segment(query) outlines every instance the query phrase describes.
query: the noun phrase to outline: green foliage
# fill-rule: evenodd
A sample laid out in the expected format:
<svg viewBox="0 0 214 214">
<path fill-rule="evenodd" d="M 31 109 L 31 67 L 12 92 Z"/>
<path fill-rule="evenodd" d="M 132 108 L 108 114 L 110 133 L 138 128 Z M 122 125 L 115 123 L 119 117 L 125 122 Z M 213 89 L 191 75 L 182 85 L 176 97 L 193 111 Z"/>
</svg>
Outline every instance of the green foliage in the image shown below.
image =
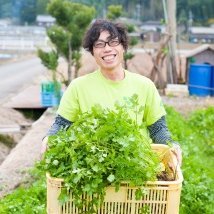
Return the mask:
<svg viewBox="0 0 214 214">
<path fill-rule="evenodd" d="M 189 11 L 191 11 L 193 15 L 193 20 L 195 23 L 206 24 L 208 20 L 208 19 L 213 17 L 213 1 L 211 0 L 201 1 L 203 0 L 190 0 L 186 1 L 184 0 L 181 0 L 177 1 L 177 16 L 178 16 L 180 21 L 185 22 L 185 17 L 189 18 Z M 181 17 L 183 16 L 184 18 Z"/>
<path fill-rule="evenodd" d="M 36 3 L 36 8 L 37 14 L 47 14 L 47 4 L 48 4 L 50 0 L 37 0 Z"/>
<path fill-rule="evenodd" d="M 57 79 L 57 73 L 58 61 L 59 57 L 57 52 L 55 50 L 49 51 L 51 52 L 46 52 L 40 49 L 38 49 L 37 53 L 42 62 L 42 64 L 50 70 L 52 74 L 52 79 L 54 86 L 53 84 L 54 90 L 54 92 L 56 96 L 60 97 L 61 89 L 61 84 Z"/>
<path fill-rule="evenodd" d="M 128 67 L 128 60 L 130 60 L 135 56 L 132 51 L 128 50 L 130 51 L 126 51 L 124 54 L 125 69 L 129 68 Z M 135 37 L 130 37 L 129 42 L 129 46 L 132 47 L 136 45 L 137 45 L 138 41 L 139 40 Z M 129 25 L 129 26 L 133 26 L 133 28 L 131 27 L 129 27 L 129 30 L 134 30 L 134 26 L 133 25 Z"/>
<path fill-rule="evenodd" d="M 48 68 L 52 73 L 52 80 L 55 81 L 56 81 L 56 72 L 58 65 L 58 59 L 59 57 L 56 51 L 53 50 L 49 52 L 46 52 L 40 49 L 38 49 L 37 53 L 42 62 L 42 64 Z"/>
<path fill-rule="evenodd" d="M 133 46 L 137 45 L 138 41 L 139 40 L 135 37 L 132 37 L 129 42 L 129 45 L 133 47 Z"/>
<path fill-rule="evenodd" d="M 135 26 L 132 24 L 126 24 L 126 26 L 128 33 L 131 33 L 135 31 Z"/>
<path fill-rule="evenodd" d="M 53 0 L 48 5 L 48 11 L 50 14 L 51 15 L 56 18 L 56 21 L 58 25 L 65 27 L 70 23 L 71 19 L 70 15 L 72 12 L 69 5 L 71 4 L 67 1 Z"/>
<path fill-rule="evenodd" d="M 186 25 L 188 21 L 188 19 L 187 14 L 186 14 L 184 9 L 183 8 L 180 12 L 178 19 L 178 23 L 181 24 L 182 24 Z"/>
<path fill-rule="evenodd" d="M 68 131 L 60 131 L 57 135 L 49 137 L 48 149 L 42 162 L 42 168 L 47 171 L 54 177 L 59 177 L 64 179 L 67 190 L 72 190 L 75 204 L 80 208 L 86 205 L 89 207 L 88 213 L 95 213 L 96 209 L 103 200 L 105 193 L 105 187 L 113 184 L 118 192 L 121 183 L 125 181 L 129 181 L 130 185 L 140 186 L 149 180 L 156 180 L 161 168 L 159 157 L 152 151 L 149 140 L 145 138 L 141 132 L 143 125 L 137 125 L 137 114 L 143 110 L 139 108 L 137 96 L 133 96 L 130 100 L 127 100 L 127 104 L 123 105 L 116 104 L 114 110 L 104 109 L 99 106 L 93 107 L 90 112 L 83 113 Z M 92 201 L 88 201 L 80 200 L 81 196 L 85 193 L 89 195 L 95 194 Z M 63 191 L 59 199 L 63 202 L 68 198 Z M 139 199 L 143 196 L 140 188 L 136 193 L 136 197 Z M 131 119 L 130 114 L 135 114 L 135 120 Z"/>
<path fill-rule="evenodd" d="M 163 49 L 162 47 L 162 52 L 165 56 L 166 55 L 169 53 L 169 48 L 168 47 L 164 47 Z"/>
<path fill-rule="evenodd" d="M 185 143 L 182 141 L 185 141 L 187 136 L 189 136 L 191 134 L 191 130 L 190 130 L 188 125 L 184 118 L 177 112 L 171 107 L 165 107 L 167 111 L 167 123 L 170 129 L 172 136 L 172 138 L 176 141 L 178 141 L 183 144 Z"/>
<path fill-rule="evenodd" d="M 48 10 L 51 15 L 56 18 L 57 25 L 61 27 L 57 30 L 62 32 L 67 39 L 66 42 L 69 39 L 71 39 L 72 50 L 79 50 L 84 32 L 94 16 L 95 11 L 94 8 L 81 4 L 69 2 L 70 1 L 53 0 L 48 6 Z M 54 43 L 57 41 L 52 41 L 57 47 L 58 48 L 60 44 Z M 65 36 L 66 33 L 71 35 L 69 36 Z M 69 56 L 66 54 L 64 54 L 64 56 Z M 63 39 L 59 41 L 63 42 Z"/>
<path fill-rule="evenodd" d="M 131 60 L 135 55 L 131 52 L 133 51 L 126 51 L 124 54 L 125 67 L 127 70 L 128 66 L 128 60 Z M 138 39 L 135 37 L 130 37 L 129 40 L 129 45 L 131 48 L 138 44 Z M 131 33 L 135 31 L 135 26 L 132 24 L 126 24 L 127 29 L 128 33 Z"/>
<path fill-rule="evenodd" d="M 14 140 L 11 136 L 7 135 L 0 134 L 0 143 L 2 143 L 8 147 L 11 148 L 15 145 L 15 141 Z"/>
<path fill-rule="evenodd" d="M 43 63 L 48 69 L 52 70 L 56 70 L 56 69 L 58 65 L 58 55 L 56 51 L 52 50 L 51 52 L 47 52 L 43 51 L 40 49 L 38 49 L 38 55 L 42 61 L 42 65 Z"/>
<path fill-rule="evenodd" d="M 168 115 L 167 120 L 170 129 L 173 135 L 173 137 L 179 141 L 182 147 L 183 153 L 183 164 L 182 169 L 184 177 L 183 187 L 182 191 L 181 200 L 180 213 L 183 214 L 202 213 L 211 214 L 213 211 L 214 201 L 213 199 L 214 195 L 213 172 L 212 172 L 214 160 L 213 135 L 213 121 L 214 106 L 206 109 L 197 111 L 192 114 L 188 120 L 185 120 L 181 115 L 176 112 L 171 108 L 167 108 Z"/>
<path fill-rule="evenodd" d="M 73 63 L 76 68 L 75 73 L 75 78 L 78 77 L 78 71 L 81 66 L 81 53 L 78 51 L 73 51 L 72 53 Z"/>
<path fill-rule="evenodd" d="M 35 22 L 36 18 L 36 0 L 26 0 L 22 2 L 20 10 L 20 20 L 22 23 L 33 24 Z"/>
<path fill-rule="evenodd" d="M 20 187 L 11 194 L 6 196 L 0 200 L 0 213 L 3 214 L 44 214 L 46 213 L 45 209 L 46 195 L 46 189 L 45 178 L 43 174 L 42 175 L 40 171 L 36 170 L 35 169 L 29 182 L 29 183 L 26 184 Z"/>
<path fill-rule="evenodd" d="M 204 143 L 205 143 L 209 146 L 212 146 L 214 149 L 214 109 L 213 107 L 209 107 L 209 108 L 203 110 L 199 110 L 194 113 L 194 114 L 190 116 L 190 125 L 192 129 L 194 129 L 195 133 L 197 131 L 203 139 Z"/>
<path fill-rule="evenodd" d="M 81 4 L 77 3 L 73 3 L 69 1 L 65 0 L 52 0 L 48 5 L 48 11 L 52 16 L 56 18 L 56 25 L 52 27 L 48 30 L 48 35 L 52 42 L 56 47 L 58 53 L 66 59 L 68 63 L 68 82 L 72 81 L 71 80 L 71 66 L 73 65 L 75 68 L 75 72 L 77 72 L 80 66 L 80 57 L 76 52 L 80 52 L 81 45 L 84 33 L 87 27 L 93 19 L 95 12 L 94 8 Z"/>
<path fill-rule="evenodd" d="M 50 27 L 47 32 L 48 36 L 53 44 L 56 46 L 57 52 L 67 59 L 68 59 L 69 55 L 69 46 L 68 46 L 70 38 L 71 38 L 71 33 L 65 30 L 64 29 L 63 27 L 54 25 L 56 26 L 54 26 Z"/>
<path fill-rule="evenodd" d="M 121 16 L 122 14 L 122 9 L 123 9 L 122 5 L 109 5 L 108 7 L 107 18 L 111 20 L 115 20 Z"/>
<path fill-rule="evenodd" d="M 0 0 L 0 18 L 4 18 L 8 17 L 7 18 L 11 16 L 11 12 L 12 2 L 8 0 L 6 1 L 4 0 Z"/>
<path fill-rule="evenodd" d="M 126 61 L 132 59 L 134 56 L 135 55 L 131 52 L 125 52 L 124 55 L 124 60 Z"/>
<path fill-rule="evenodd" d="M 72 0 L 72 2 L 76 2 L 86 4 L 95 7 L 97 11 L 99 17 L 104 17 L 104 10 L 108 5 L 117 4 L 122 5 L 126 13 L 125 15 L 131 18 L 136 17 L 136 5 L 140 3 L 142 13 L 140 15 L 141 21 L 152 20 L 160 20 L 163 16 L 163 8 L 162 1 L 144 1 L 134 0 L 130 1 L 126 0 L 116 0 L 118 1 L 112 0 L 105 1 L 95 0 Z M 186 23 L 189 16 L 189 11 L 192 11 L 194 22 L 202 24 L 207 24 L 209 19 L 213 18 L 213 0 L 177 0 L 177 18 L 180 23 Z M 0 17 L 12 17 L 12 12 L 14 9 L 18 10 L 11 0 L 0 0 Z M 37 14 L 42 14 L 46 13 L 46 6 L 48 0 L 36 0 L 36 5 L 35 10 Z M 16 2 L 20 2 L 22 4 L 29 1 L 23 0 L 16 0 Z M 20 10 L 25 10 L 25 7 Z"/>
</svg>

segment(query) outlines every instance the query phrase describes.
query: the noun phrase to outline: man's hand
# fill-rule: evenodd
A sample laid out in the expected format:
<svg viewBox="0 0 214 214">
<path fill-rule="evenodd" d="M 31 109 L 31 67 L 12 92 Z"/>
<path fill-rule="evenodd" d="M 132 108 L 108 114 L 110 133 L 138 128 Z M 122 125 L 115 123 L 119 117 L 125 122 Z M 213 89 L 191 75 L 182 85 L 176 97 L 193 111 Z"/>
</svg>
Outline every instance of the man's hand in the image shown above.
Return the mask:
<svg viewBox="0 0 214 214">
<path fill-rule="evenodd" d="M 171 149 L 172 151 L 175 155 L 177 159 L 179 165 L 181 166 L 182 164 L 182 151 L 179 145 L 175 143 L 173 143 L 173 145 Z"/>
</svg>

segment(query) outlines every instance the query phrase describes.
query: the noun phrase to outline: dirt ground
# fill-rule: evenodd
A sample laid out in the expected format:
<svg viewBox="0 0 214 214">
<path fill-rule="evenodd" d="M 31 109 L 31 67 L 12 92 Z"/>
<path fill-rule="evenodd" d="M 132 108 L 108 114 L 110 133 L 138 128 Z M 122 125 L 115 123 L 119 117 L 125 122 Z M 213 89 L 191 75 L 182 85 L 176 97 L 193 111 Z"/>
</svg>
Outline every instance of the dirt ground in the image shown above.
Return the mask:
<svg viewBox="0 0 214 214">
<path fill-rule="evenodd" d="M 32 123 L 32 120 L 28 119 L 27 119 L 19 112 L 13 109 L 7 108 L 0 106 L 0 130 L 3 129 L 7 128 L 15 130 L 13 132 L 0 133 L 1 137 L 2 135 L 5 136 L 7 138 L 11 137 L 13 140 L 13 145 L 8 145 L 8 144 L 5 140 L 3 143 L 3 139 L 0 138 L 0 164 L 2 163 L 5 158 L 6 158 L 10 151 L 22 138 L 26 133 L 26 131 L 17 132 L 15 131 L 19 126 L 28 125 L 29 127 Z"/>
<path fill-rule="evenodd" d="M 175 110 L 182 114 L 184 117 L 188 117 L 190 114 L 196 110 L 201 109 L 203 109 L 211 106 L 214 107 L 214 97 L 205 97 L 181 96 L 170 97 L 168 96 L 162 96 L 162 99 L 164 103 L 175 108 Z"/>
<path fill-rule="evenodd" d="M 0 125 L 15 125 L 19 124 L 17 125 L 27 124 L 32 122 L 32 120 L 28 119 L 25 118 L 21 112 L 20 114 L 20 112 L 13 109 L 7 108 L 0 106 Z"/>
</svg>

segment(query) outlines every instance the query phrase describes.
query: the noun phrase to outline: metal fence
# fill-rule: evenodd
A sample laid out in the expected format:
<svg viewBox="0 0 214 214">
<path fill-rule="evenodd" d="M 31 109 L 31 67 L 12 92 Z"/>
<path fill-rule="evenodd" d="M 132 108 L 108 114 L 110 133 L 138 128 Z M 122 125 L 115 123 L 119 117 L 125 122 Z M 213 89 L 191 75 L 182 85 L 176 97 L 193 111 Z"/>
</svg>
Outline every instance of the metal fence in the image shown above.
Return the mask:
<svg viewBox="0 0 214 214">
<path fill-rule="evenodd" d="M 0 27 L 0 50 L 35 50 L 39 47 L 43 47 L 44 48 L 48 47 L 49 40 L 46 33 L 46 29 L 44 27 L 32 26 L 7 26 L 5 27 Z"/>
</svg>

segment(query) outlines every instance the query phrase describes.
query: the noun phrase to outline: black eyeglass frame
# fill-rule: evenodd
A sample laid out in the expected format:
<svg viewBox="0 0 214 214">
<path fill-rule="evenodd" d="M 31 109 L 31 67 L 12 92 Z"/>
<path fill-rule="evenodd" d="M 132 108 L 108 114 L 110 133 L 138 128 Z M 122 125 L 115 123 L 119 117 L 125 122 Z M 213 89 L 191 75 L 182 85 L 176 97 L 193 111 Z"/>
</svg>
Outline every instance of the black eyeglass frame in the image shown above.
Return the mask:
<svg viewBox="0 0 214 214">
<path fill-rule="evenodd" d="M 107 44 L 111 47 L 115 47 L 119 45 L 121 42 L 117 39 L 118 40 L 114 39 L 110 39 L 112 40 L 106 41 L 100 40 L 96 41 L 93 45 L 94 48 L 102 48 L 106 47 L 106 43 Z M 104 44 L 101 46 L 96 46 L 97 41 L 98 42 L 101 44 Z"/>
</svg>

